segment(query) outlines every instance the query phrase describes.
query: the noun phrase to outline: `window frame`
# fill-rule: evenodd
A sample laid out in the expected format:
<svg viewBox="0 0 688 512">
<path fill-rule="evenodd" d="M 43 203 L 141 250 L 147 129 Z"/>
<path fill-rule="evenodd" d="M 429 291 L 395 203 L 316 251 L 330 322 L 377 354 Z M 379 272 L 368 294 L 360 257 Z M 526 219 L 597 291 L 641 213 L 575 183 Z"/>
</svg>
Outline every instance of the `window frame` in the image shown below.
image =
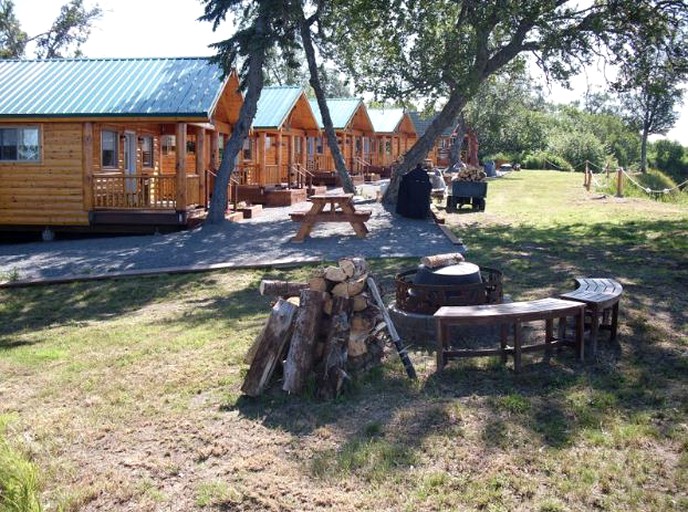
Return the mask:
<svg viewBox="0 0 688 512">
<path fill-rule="evenodd" d="M 16 158 L 2 158 L 2 148 L 5 146 L 0 146 L 0 164 L 38 164 L 42 163 L 43 158 L 43 140 L 42 125 L 27 124 L 25 125 L 12 125 L 0 126 L 0 130 L 15 130 L 16 143 L 15 144 Z M 22 132 L 29 130 L 36 130 L 37 136 L 36 159 L 20 159 L 20 142 L 22 139 Z"/>
<path fill-rule="evenodd" d="M 101 135 L 100 158 L 101 168 L 106 169 L 119 169 L 119 152 L 120 154 L 119 141 L 120 136 L 119 132 L 113 129 L 103 128 L 101 131 Z M 104 155 L 105 149 L 104 145 L 105 137 L 105 133 L 114 135 L 114 148 L 113 155 L 114 165 L 106 165 Z"/>
<path fill-rule="evenodd" d="M 154 169 L 155 165 L 154 136 L 150 135 L 140 135 L 141 143 L 141 160 L 142 168 L 149 169 Z M 147 161 L 146 156 L 146 143 L 150 143 L 149 150 L 150 161 Z"/>
</svg>

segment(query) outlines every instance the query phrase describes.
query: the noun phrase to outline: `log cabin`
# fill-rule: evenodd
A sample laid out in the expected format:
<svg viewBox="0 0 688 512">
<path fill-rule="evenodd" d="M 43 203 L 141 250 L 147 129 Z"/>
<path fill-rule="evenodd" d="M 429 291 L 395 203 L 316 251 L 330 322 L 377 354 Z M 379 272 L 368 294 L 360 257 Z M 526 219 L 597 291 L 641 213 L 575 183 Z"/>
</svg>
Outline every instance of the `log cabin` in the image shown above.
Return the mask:
<svg viewBox="0 0 688 512">
<path fill-rule="evenodd" d="M 448 166 L 450 149 L 456 138 L 455 126 L 450 126 L 444 130 L 436 140 L 427 157 L 431 162 L 433 166 L 442 167 Z M 461 155 L 461 161 L 468 165 L 475 166 L 479 166 L 478 151 L 478 141 L 474 131 L 468 128 L 466 133 L 462 142 Z M 417 133 L 418 138 L 422 136 L 435 118 L 435 116 L 426 117 L 417 112 L 411 112 L 409 113 Z"/>
<path fill-rule="evenodd" d="M 296 202 L 305 201 L 308 193 L 313 193 L 311 175 L 307 168 L 307 156 L 306 149 L 308 140 L 320 136 L 320 128 L 303 88 L 298 86 L 263 87 L 249 136 L 245 139 L 242 152 L 237 162 L 238 197 L 240 201 L 269 206 L 287 206 Z"/>
<path fill-rule="evenodd" d="M 372 144 L 371 157 L 371 172 L 387 178 L 392 165 L 399 161 L 402 156 L 413 146 L 418 138 L 415 127 L 408 112 L 400 108 L 389 108 L 385 109 L 368 109 L 368 113 L 374 128 L 375 134 Z"/>
<path fill-rule="evenodd" d="M 0 228 L 52 230 L 76 229 L 90 231 L 177 229 L 189 225 L 206 206 L 209 193 L 207 178 L 219 164 L 219 151 L 238 119 L 242 99 L 236 72 L 223 79 L 223 70 L 205 58 L 136 58 L 116 59 L 0 60 Z"/>
<path fill-rule="evenodd" d="M 374 129 L 363 100 L 359 98 L 335 98 L 326 100 L 337 138 L 337 142 L 344 159 L 345 165 L 350 174 L 354 184 L 362 184 L 364 179 L 364 173 L 368 171 L 370 165 L 372 142 L 374 135 Z M 329 186 L 340 185 L 333 157 L 329 149 L 324 133 L 324 125 L 317 101 L 312 99 L 310 103 L 323 135 L 309 138 L 307 150 L 308 156 L 307 167 L 313 174 L 314 183 Z"/>
</svg>

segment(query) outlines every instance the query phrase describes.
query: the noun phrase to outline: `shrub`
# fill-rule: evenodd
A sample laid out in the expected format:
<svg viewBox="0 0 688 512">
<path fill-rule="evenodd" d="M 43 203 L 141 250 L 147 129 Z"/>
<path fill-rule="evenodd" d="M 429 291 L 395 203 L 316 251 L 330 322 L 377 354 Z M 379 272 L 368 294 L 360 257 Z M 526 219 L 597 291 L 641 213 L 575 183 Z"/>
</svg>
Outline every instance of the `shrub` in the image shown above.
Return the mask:
<svg viewBox="0 0 688 512">
<path fill-rule="evenodd" d="M 569 171 L 573 170 L 571 164 L 563 158 L 553 153 L 546 151 L 539 151 L 527 154 L 521 163 L 522 168 L 527 169 L 565 170 Z"/>
</svg>

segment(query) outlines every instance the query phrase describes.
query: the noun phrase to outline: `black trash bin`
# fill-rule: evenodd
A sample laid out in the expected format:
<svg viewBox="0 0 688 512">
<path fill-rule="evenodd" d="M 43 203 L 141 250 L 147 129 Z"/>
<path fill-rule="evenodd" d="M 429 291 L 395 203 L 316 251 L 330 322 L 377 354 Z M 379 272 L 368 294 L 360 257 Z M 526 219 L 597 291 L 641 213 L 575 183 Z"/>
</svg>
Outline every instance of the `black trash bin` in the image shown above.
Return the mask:
<svg viewBox="0 0 688 512">
<path fill-rule="evenodd" d="M 399 189 L 396 211 L 399 215 L 410 218 L 423 219 L 428 216 L 430 209 L 430 194 L 432 188 L 428 174 L 420 165 L 402 177 Z"/>
</svg>

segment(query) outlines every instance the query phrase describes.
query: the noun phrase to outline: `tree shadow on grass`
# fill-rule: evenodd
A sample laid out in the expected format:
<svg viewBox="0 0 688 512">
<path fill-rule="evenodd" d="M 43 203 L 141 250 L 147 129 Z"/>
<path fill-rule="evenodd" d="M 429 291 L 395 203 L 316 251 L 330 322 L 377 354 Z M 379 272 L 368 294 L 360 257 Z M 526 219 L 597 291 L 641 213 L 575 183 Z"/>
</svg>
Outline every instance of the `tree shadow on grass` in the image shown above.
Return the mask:
<svg viewBox="0 0 688 512">
<path fill-rule="evenodd" d="M 197 297 L 196 289 L 204 287 L 212 288 L 222 276 L 218 274 L 195 274 L 154 276 L 130 278 L 120 278 L 104 281 L 90 281 L 56 285 L 28 287 L 2 291 L 5 297 L 0 325 L 0 351 L 20 347 L 14 335 L 51 325 L 64 325 L 68 326 L 85 322 L 103 321 L 134 313 L 149 305 L 166 301 L 184 303 L 190 313 L 175 321 L 185 323 L 190 326 L 211 320 L 227 324 L 237 318 L 258 314 L 264 310 L 269 299 L 259 296 L 256 285 L 219 295 Z M 255 274 L 256 278 L 260 275 L 258 271 L 245 271 Z"/>
<path fill-rule="evenodd" d="M 635 417 L 650 418 L 660 432 L 674 432 L 686 419 L 681 404 L 681 387 L 688 375 L 681 339 L 688 324 L 688 296 L 687 231 L 683 222 L 651 221 L 634 223 L 557 226 L 548 228 L 487 226 L 462 235 L 469 248 L 469 259 L 485 266 L 500 268 L 505 273 L 505 291 L 517 300 L 557 295 L 572 289 L 574 276 L 613 277 L 624 284 L 618 340 L 610 343 L 605 332 L 600 337 L 597 356 L 580 363 L 572 351 L 565 351 L 546 361 L 540 353 L 525 357 L 523 371 L 517 375 L 500 365 L 467 360 L 421 382 L 420 387 L 407 382 L 399 365 L 366 382 L 352 394 L 327 405 L 278 393 L 257 399 L 242 398 L 233 406 L 244 416 L 304 437 L 323 425 L 340 433 L 344 440 L 337 453 L 323 452 L 322 456 L 336 459 L 342 468 L 349 467 L 353 451 L 366 451 L 381 438 L 394 459 L 398 446 L 419 454 L 429 436 L 444 436 L 451 439 L 471 436 L 465 429 L 478 428 L 483 446 L 507 450 L 530 445 L 562 450 L 575 444 L 586 431 L 602 431 L 605 425 Z M 401 467 L 414 463 L 406 456 L 396 460 Z M 465 416 L 479 419 L 469 425 L 462 421 L 462 411 Z"/>
</svg>

